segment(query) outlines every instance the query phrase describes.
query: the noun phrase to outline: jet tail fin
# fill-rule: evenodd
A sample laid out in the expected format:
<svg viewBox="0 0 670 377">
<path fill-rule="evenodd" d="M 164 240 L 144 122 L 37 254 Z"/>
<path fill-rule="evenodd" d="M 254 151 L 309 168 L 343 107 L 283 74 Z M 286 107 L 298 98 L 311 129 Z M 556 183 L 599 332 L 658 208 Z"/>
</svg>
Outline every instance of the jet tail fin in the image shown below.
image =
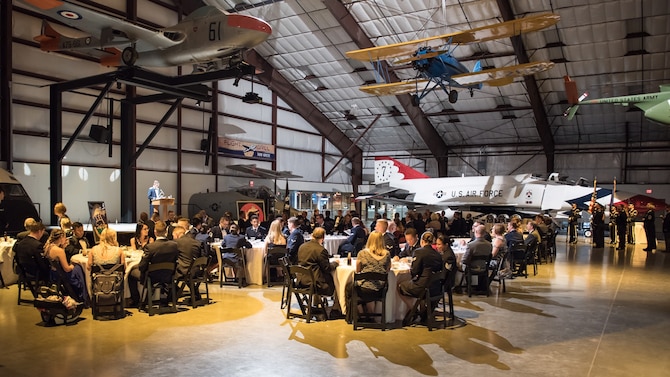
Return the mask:
<svg viewBox="0 0 670 377">
<path fill-rule="evenodd" d="M 395 181 L 409 179 L 415 179 L 428 178 L 430 177 L 394 159 L 386 156 L 381 156 L 375 157 L 375 184 L 387 183 L 391 181 Z"/>
<path fill-rule="evenodd" d="M 472 72 L 480 72 L 482 69 L 481 62 L 482 61 L 478 60 L 473 68 Z"/>
<path fill-rule="evenodd" d="M 567 109 L 566 112 L 568 120 L 572 120 L 577 111 L 579 107 L 579 105 L 574 105 Z"/>
</svg>

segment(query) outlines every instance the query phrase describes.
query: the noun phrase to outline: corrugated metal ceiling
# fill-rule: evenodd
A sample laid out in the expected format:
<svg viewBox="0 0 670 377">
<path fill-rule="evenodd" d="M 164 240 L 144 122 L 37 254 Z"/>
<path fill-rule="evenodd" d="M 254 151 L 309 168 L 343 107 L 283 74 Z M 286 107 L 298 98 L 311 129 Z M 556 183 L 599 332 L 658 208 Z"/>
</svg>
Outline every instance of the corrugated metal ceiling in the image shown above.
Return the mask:
<svg viewBox="0 0 670 377">
<path fill-rule="evenodd" d="M 522 39 L 530 61 L 553 60 L 557 66 L 535 76 L 553 139 L 556 147 L 600 143 L 625 143 L 627 132 L 634 142 L 670 141 L 670 127 L 647 121 L 641 112 L 626 107 L 609 105 L 582 107 L 575 120 L 569 121 L 562 115 L 567 107 L 562 76 L 567 74 L 577 81 L 580 91 L 588 91 L 590 98 L 653 92 L 670 79 L 670 35 L 669 2 L 648 0 L 511 0 L 510 4 L 517 18 L 536 13 L 553 12 L 562 16 L 557 25 L 541 31 L 523 35 Z M 273 26 L 273 37 L 255 49 L 353 141 L 379 113 L 381 118 L 357 145 L 367 154 L 428 155 L 430 150 L 395 97 L 374 97 L 358 90 L 359 85 L 376 79 L 370 64 L 347 59 L 344 52 L 359 48 L 322 1 L 302 0 L 270 1 L 210 0 L 228 11 L 252 15 L 265 19 Z M 444 92 L 436 90 L 421 101 L 420 108 L 449 147 L 454 148 L 523 144 L 542 148 L 525 82 L 518 78 L 514 83 L 501 87 L 485 87 L 471 97 L 467 91 L 461 91 L 458 102 L 452 105 Z M 346 0 L 342 2 L 371 41 L 378 46 L 468 29 L 502 21 L 501 11 L 496 0 L 384 0 L 352 1 Z M 490 68 L 518 64 L 510 38 L 459 46 L 453 53 L 471 69 L 478 56 L 483 56 L 482 65 Z M 414 77 L 413 69 L 397 69 L 396 74 L 402 79 Z"/>
</svg>

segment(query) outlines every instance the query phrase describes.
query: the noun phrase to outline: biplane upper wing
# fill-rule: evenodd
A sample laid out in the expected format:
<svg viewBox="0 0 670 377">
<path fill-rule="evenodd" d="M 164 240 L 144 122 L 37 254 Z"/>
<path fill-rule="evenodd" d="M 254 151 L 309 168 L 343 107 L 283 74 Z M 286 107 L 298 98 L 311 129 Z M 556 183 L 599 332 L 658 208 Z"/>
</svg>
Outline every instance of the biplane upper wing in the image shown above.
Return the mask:
<svg viewBox="0 0 670 377">
<path fill-rule="evenodd" d="M 160 49 L 169 47 L 179 43 L 183 40 L 173 40 L 159 31 L 140 26 L 111 15 L 66 1 L 58 0 L 18 0 L 22 4 L 39 13 L 50 17 L 76 29 L 89 33 L 94 40 L 104 47 L 126 45 L 134 42 L 138 43 L 138 49 L 141 49 L 139 45 L 145 44 Z M 62 49 L 89 48 L 100 48 L 93 45 L 62 46 L 52 43 L 51 47 Z"/>
<path fill-rule="evenodd" d="M 420 47 L 429 46 L 436 47 L 446 43 L 461 44 L 480 42 L 510 37 L 525 33 L 543 29 L 557 23 L 560 19 L 559 15 L 551 13 L 544 13 L 468 30 L 394 44 L 350 51 L 345 54 L 350 58 L 362 61 L 374 61 L 382 59 L 396 58 L 413 54 Z"/>
<path fill-rule="evenodd" d="M 390 95 L 398 95 L 417 92 L 417 87 L 425 86 L 430 81 L 426 79 L 411 79 L 413 80 L 389 83 L 385 83 L 366 85 L 360 87 L 359 89 L 364 92 L 370 94 L 379 96 Z"/>
<path fill-rule="evenodd" d="M 452 79 L 462 86 L 470 86 L 482 83 L 492 86 L 500 86 L 510 84 L 514 78 L 524 76 L 530 75 L 547 70 L 553 67 L 555 63 L 544 61 L 534 62 L 518 65 L 491 69 L 452 76 Z"/>
</svg>

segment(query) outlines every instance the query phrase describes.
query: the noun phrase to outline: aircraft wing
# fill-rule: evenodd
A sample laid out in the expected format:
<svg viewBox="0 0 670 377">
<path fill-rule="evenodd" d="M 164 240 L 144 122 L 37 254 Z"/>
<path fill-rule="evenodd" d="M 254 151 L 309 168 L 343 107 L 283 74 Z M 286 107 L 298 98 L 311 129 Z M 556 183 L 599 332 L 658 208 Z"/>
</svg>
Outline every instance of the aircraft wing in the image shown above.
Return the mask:
<svg viewBox="0 0 670 377">
<path fill-rule="evenodd" d="M 138 43 L 137 50 L 144 50 L 143 46 L 150 46 L 157 49 L 163 49 L 180 43 L 182 40 L 176 41 L 169 38 L 160 31 L 151 29 L 131 23 L 115 16 L 72 3 L 68 1 L 40 0 L 18 0 L 18 2 L 30 9 L 70 26 L 90 34 L 94 38 L 99 39 L 102 47 L 107 47 L 123 45 L 127 45 L 134 42 Z M 69 49 L 78 48 L 92 48 L 101 46 L 65 46 Z M 61 45 L 61 49 L 67 49 Z"/>
<path fill-rule="evenodd" d="M 276 171 L 262 168 L 258 167 L 254 164 L 247 165 L 241 164 L 235 165 L 227 165 L 226 167 L 234 170 L 250 174 L 261 178 L 270 179 L 298 178 L 302 178 L 302 176 L 296 175 L 289 171 Z"/>
<path fill-rule="evenodd" d="M 540 30 L 555 24 L 559 21 L 560 15 L 549 13 L 545 13 L 481 27 L 469 30 L 462 31 L 431 37 L 388 45 L 356 50 L 347 52 L 346 55 L 350 58 L 362 61 L 373 61 L 384 59 L 394 58 L 412 55 L 420 47 L 429 46 L 436 47 L 447 43 L 456 44 L 463 44 L 481 42 L 515 36 L 524 33 Z"/>
<path fill-rule="evenodd" d="M 470 86 L 482 83 L 485 83 L 490 86 L 500 86 L 510 84 L 514 78 L 530 75 L 547 70 L 553 67 L 554 63 L 545 61 L 541 61 L 506 67 L 497 68 L 457 75 L 452 76 L 452 79 L 462 86 Z"/>
<path fill-rule="evenodd" d="M 430 81 L 425 79 L 413 79 L 413 80 L 388 83 L 384 83 L 361 86 L 359 89 L 364 92 L 370 94 L 379 96 L 388 95 L 398 95 L 402 94 L 413 93 L 417 91 L 417 87 L 423 87 Z"/>
</svg>

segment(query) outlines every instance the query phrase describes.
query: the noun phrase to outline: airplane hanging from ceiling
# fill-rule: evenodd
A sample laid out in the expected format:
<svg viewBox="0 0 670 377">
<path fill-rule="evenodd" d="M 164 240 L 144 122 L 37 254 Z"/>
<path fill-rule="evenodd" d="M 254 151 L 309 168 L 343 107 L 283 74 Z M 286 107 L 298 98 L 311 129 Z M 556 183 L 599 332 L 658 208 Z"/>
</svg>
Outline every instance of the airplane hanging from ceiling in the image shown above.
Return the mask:
<svg viewBox="0 0 670 377">
<path fill-rule="evenodd" d="M 644 116 L 648 119 L 666 125 L 670 125 L 670 85 L 660 85 L 660 92 L 654 93 L 646 93 L 634 95 L 585 100 L 583 99 L 573 104 L 566 112 L 569 121 L 573 119 L 579 107 L 583 105 L 602 104 L 616 104 L 626 106 L 630 104 L 644 111 Z M 585 98 L 586 94 L 581 96 Z"/>
<path fill-rule="evenodd" d="M 540 14 L 483 27 L 400 43 L 351 51 L 345 53 L 349 58 L 371 62 L 376 69 L 378 83 L 359 87 L 364 92 L 378 96 L 414 93 L 412 98 L 415 105 L 419 104 L 420 100 L 437 88 L 441 88 L 449 97 L 450 103 L 456 103 L 459 94 L 454 88 L 468 89 L 472 96 L 474 89 L 481 89 L 483 83 L 492 86 L 510 85 L 514 78 L 533 74 L 553 68 L 553 63 L 545 61 L 535 62 L 506 67 L 482 70 L 479 60 L 471 73 L 452 53 L 461 44 L 476 43 L 505 38 L 543 29 L 556 24 L 561 16 L 554 14 Z M 397 65 L 410 63 L 417 72 L 416 78 L 404 81 L 380 83 L 389 76 L 383 70 L 379 60 L 397 59 L 390 63 Z"/>
<path fill-rule="evenodd" d="M 235 165 L 227 165 L 226 167 L 236 171 L 242 172 L 258 177 L 268 179 L 277 179 L 298 178 L 302 178 L 302 176 L 296 175 L 289 171 L 276 171 L 262 168 L 258 167 L 254 164 L 237 164 Z"/>
<path fill-rule="evenodd" d="M 594 193 L 594 187 L 569 184 L 559 181 L 557 174 L 553 174 L 547 179 L 535 177 L 530 174 L 521 174 L 509 176 L 487 176 L 432 178 L 390 157 L 375 157 L 375 189 L 356 198 L 356 200 L 370 199 L 410 207 L 426 207 L 436 209 L 455 208 L 487 213 L 498 212 L 519 212 L 532 213 L 569 211 L 573 202 L 582 210 L 588 209 Z M 612 200 L 612 190 L 596 187 L 595 192 L 597 202 L 603 205 L 633 203 L 642 210 L 648 202 L 652 202 L 659 208 L 665 208 L 665 201 L 635 194 L 616 191 Z"/>
<path fill-rule="evenodd" d="M 263 42 L 270 36 L 272 29 L 268 23 L 255 17 L 237 14 L 231 14 L 212 6 L 204 6 L 194 11 L 174 26 L 156 30 L 138 25 L 112 15 L 67 1 L 57 0 L 17 0 L 33 11 L 41 13 L 78 30 L 43 21 L 41 36 L 34 37 L 43 51 L 78 51 L 99 58 L 101 64 L 108 66 L 176 66 L 194 63 L 200 71 L 219 69 L 242 62 L 240 53 Z"/>
</svg>

